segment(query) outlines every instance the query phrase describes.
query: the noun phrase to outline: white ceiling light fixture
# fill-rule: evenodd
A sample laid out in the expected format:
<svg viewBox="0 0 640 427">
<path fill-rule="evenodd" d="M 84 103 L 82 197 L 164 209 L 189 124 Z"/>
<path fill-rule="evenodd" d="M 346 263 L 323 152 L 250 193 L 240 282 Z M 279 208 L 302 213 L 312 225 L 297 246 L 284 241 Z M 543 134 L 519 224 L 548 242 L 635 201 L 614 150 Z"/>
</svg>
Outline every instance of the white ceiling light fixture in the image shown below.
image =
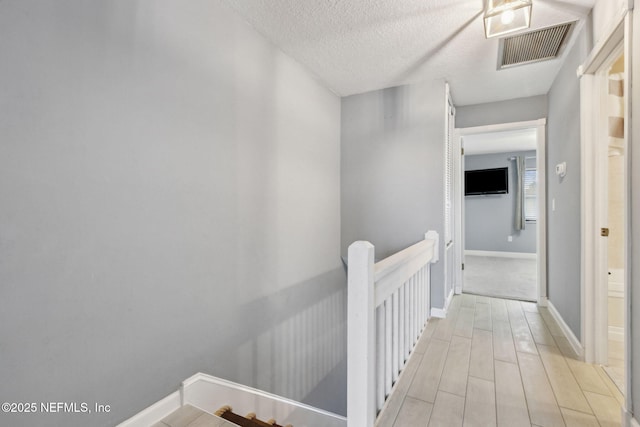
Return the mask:
<svg viewBox="0 0 640 427">
<path fill-rule="evenodd" d="M 486 8 L 484 14 L 485 36 L 487 38 L 495 37 L 523 29 L 529 28 L 531 20 L 532 0 L 486 0 Z"/>
</svg>

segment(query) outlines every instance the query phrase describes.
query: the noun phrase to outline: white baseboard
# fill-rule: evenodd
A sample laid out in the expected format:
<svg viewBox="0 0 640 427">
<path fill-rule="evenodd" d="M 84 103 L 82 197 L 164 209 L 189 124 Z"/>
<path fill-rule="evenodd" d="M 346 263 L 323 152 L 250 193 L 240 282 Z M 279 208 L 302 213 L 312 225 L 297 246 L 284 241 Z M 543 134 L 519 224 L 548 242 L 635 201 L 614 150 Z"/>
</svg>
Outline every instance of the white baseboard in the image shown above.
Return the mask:
<svg viewBox="0 0 640 427">
<path fill-rule="evenodd" d="M 640 423 L 635 419 L 631 413 L 629 413 L 624 407 L 620 410 L 622 411 L 623 427 L 640 427 Z"/>
<path fill-rule="evenodd" d="M 236 413 L 242 413 L 258 412 L 259 417 L 263 411 L 267 417 L 294 425 L 320 425 L 330 427 L 346 427 L 346 418 L 284 397 L 202 373 L 198 373 L 183 382 L 182 391 L 183 405 L 189 404 L 209 413 L 213 413 L 224 405 L 230 405 Z"/>
<path fill-rule="evenodd" d="M 431 311 L 431 317 L 440 318 L 446 318 L 447 310 L 446 310 L 442 308 L 432 308 Z"/>
<path fill-rule="evenodd" d="M 147 427 L 156 423 L 184 405 L 191 405 L 211 414 L 224 405 L 231 405 L 236 413 L 263 412 L 269 417 L 297 425 L 320 425 L 328 427 L 346 427 L 346 418 L 302 403 L 260 390 L 201 373 L 197 373 L 183 382 L 179 390 L 147 408 L 133 417 L 118 425 L 117 427 Z"/>
<path fill-rule="evenodd" d="M 431 317 L 442 318 L 446 318 L 447 312 L 448 312 L 448 308 L 451 302 L 454 295 L 454 290 L 451 290 L 451 291 L 449 295 L 445 300 L 444 308 L 431 308 Z"/>
<path fill-rule="evenodd" d="M 177 391 L 157 402 L 125 421 L 119 424 L 117 427 L 147 427 L 155 424 L 182 406 L 180 392 Z"/>
<path fill-rule="evenodd" d="M 551 301 L 547 300 L 547 306 L 549 311 L 565 336 L 569 342 L 573 350 L 578 357 L 582 360 L 584 359 L 584 348 L 580 342 L 565 322 L 560 314 L 552 303 Z"/>
<path fill-rule="evenodd" d="M 622 327 L 608 326 L 608 338 L 611 340 L 620 342 L 624 342 L 624 328 Z"/>
<path fill-rule="evenodd" d="M 446 299 L 444 307 L 445 307 L 445 311 L 448 311 L 448 309 L 453 298 L 454 294 L 454 290 L 452 289 Z"/>
<path fill-rule="evenodd" d="M 491 251 L 469 250 L 465 250 L 464 255 L 476 256 L 497 257 L 509 258 L 530 259 L 536 259 L 538 254 L 534 253 L 508 252 L 498 251 Z"/>
</svg>

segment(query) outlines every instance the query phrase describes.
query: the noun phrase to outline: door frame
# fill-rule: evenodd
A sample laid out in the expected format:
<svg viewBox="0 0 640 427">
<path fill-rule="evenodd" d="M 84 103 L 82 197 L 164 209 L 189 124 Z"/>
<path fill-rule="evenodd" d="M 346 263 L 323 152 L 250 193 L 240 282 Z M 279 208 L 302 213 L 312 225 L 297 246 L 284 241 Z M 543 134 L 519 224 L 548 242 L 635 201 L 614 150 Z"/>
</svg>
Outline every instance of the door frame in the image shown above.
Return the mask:
<svg viewBox="0 0 640 427">
<path fill-rule="evenodd" d="M 462 149 L 464 144 L 464 137 L 469 135 L 507 131 L 511 131 L 535 128 L 537 137 L 536 152 L 536 166 L 538 174 L 537 198 L 538 202 L 537 235 L 536 249 L 537 261 L 537 303 L 542 306 L 547 306 L 547 275 L 546 202 L 546 118 L 536 120 L 488 125 L 465 128 L 455 128 L 454 133 L 455 148 L 460 155 L 456 156 L 456 177 L 457 183 L 454 187 L 456 192 L 456 200 L 460 209 L 456 210 L 455 237 L 459 243 L 456 253 L 457 257 L 460 261 L 455 268 L 459 279 L 456 283 L 456 295 L 462 292 L 464 276 L 462 269 L 464 262 L 464 250 L 465 244 L 464 235 L 464 170 Z"/>
<path fill-rule="evenodd" d="M 622 10 L 605 37 L 592 51 L 583 65 L 579 67 L 581 108 L 581 218 L 582 222 L 581 281 L 581 320 L 582 340 L 586 363 L 607 364 L 608 329 L 607 308 L 608 298 L 607 287 L 601 285 L 607 278 L 606 256 L 607 252 L 607 239 L 600 236 L 600 229 L 607 226 L 607 189 L 603 182 L 608 182 L 607 171 L 608 156 L 606 146 L 600 142 L 604 131 L 600 106 L 606 104 L 606 94 L 603 90 L 603 71 L 609 64 L 613 56 L 622 52 L 625 56 L 625 128 L 624 151 L 626 158 L 625 181 L 625 258 L 624 291 L 625 311 L 624 315 L 625 369 L 625 410 L 629 413 L 631 408 L 630 347 L 630 280 L 631 254 L 630 175 L 631 119 L 631 66 L 632 52 L 631 43 L 632 5 L 627 5 Z"/>
<path fill-rule="evenodd" d="M 458 235 L 456 232 L 456 222 L 458 207 L 458 201 L 456 197 L 457 173 L 456 141 L 454 128 L 455 120 L 455 107 L 450 92 L 450 87 L 448 83 L 445 83 L 445 109 L 446 113 L 445 127 L 446 125 L 445 133 L 447 140 L 445 144 L 444 163 L 445 174 L 447 173 L 448 163 L 451 159 L 451 188 L 447 188 L 447 180 L 445 177 L 443 192 L 445 196 L 444 204 L 445 228 L 441 241 L 443 242 L 444 250 L 443 260 L 444 266 L 444 302 L 443 309 L 446 312 L 455 292 L 457 285 L 458 276 L 456 265 L 458 265 L 458 252 L 456 248 L 459 244 L 457 239 Z M 449 223 L 450 217 L 447 217 L 447 212 L 453 212 L 453 220 Z M 447 242 L 447 227 L 449 230 L 451 239 Z M 450 200 L 445 199 L 448 189 L 450 192 Z M 454 263 L 451 267 L 452 271 L 450 269 L 450 263 Z M 450 147 L 451 153 L 447 152 Z M 453 244 L 453 248 L 449 247 Z M 450 205 L 446 206 L 448 202 Z"/>
</svg>

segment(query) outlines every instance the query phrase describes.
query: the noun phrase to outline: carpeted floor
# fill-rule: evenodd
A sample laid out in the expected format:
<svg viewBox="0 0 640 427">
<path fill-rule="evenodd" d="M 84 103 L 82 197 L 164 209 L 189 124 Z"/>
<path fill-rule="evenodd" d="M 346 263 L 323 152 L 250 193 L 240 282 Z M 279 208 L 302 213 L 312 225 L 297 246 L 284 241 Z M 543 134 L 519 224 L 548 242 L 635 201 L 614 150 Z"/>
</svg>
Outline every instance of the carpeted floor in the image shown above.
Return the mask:
<svg viewBox="0 0 640 427">
<path fill-rule="evenodd" d="M 533 259 L 526 259 L 484 256 L 466 255 L 463 286 L 463 292 L 480 295 L 531 301 L 536 301 L 537 297 L 536 285 L 537 273 L 537 261 Z"/>
</svg>

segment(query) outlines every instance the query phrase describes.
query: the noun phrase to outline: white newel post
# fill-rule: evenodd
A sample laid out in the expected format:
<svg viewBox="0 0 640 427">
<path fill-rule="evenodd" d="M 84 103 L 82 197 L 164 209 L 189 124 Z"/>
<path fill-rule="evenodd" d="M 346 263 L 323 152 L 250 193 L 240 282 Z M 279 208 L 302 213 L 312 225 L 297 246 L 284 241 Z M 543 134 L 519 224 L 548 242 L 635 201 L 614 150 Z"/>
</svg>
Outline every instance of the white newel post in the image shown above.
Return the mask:
<svg viewBox="0 0 640 427">
<path fill-rule="evenodd" d="M 358 241 L 348 246 L 348 346 L 347 350 L 348 366 L 347 427 L 370 427 L 374 425 L 376 415 L 375 392 L 376 383 L 375 376 L 375 337 L 374 333 L 375 323 L 374 258 L 374 247 L 370 242 Z"/>
<path fill-rule="evenodd" d="M 430 230 L 425 234 L 425 240 L 433 239 L 435 241 L 434 246 L 433 259 L 432 257 L 431 263 L 437 263 L 439 260 L 439 234 L 436 232 L 438 231 Z"/>
</svg>

